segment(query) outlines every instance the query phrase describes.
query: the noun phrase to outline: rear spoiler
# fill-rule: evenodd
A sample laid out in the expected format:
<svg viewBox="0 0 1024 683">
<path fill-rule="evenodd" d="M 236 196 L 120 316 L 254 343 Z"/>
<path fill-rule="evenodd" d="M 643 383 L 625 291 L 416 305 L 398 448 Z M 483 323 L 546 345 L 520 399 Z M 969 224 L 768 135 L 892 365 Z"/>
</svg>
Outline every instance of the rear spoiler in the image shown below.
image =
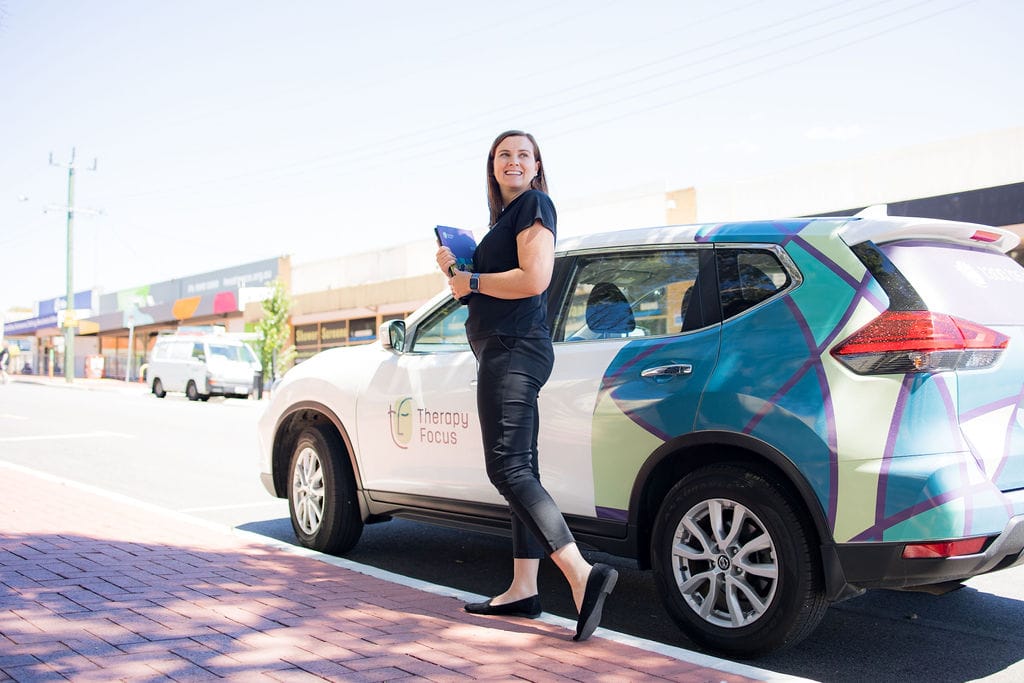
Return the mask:
<svg viewBox="0 0 1024 683">
<path fill-rule="evenodd" d="M 928 218 L 885 216 L 883 205 L 869 207 L 853 217 L 838 229 L 839 236 L 850 246 L 869 241 L 879 244 L 898 240 L 921 239 L 942 241 L 971 246 L 989 246 L 1005 253 L 1019 245 L 1022 238 L 1008 229 L 972 223 Z"/>
</svg>

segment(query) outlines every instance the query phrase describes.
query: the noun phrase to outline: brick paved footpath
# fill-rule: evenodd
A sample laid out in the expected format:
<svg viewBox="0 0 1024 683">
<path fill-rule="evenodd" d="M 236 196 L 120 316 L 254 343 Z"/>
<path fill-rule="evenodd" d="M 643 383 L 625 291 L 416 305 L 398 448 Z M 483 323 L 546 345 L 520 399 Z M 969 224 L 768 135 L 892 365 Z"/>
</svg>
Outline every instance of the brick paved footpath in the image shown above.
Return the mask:
<svg viewBox="0 0 1024 683">
<path fill-rule="evenodd" d="M 255 541 L 252 537 L 11 465 L 0 466 L 0 681 L 116 681 L 191 681 L 225 679 L 252 681 L 528 680 L 533 681 L 738 681 L 795 679 L 675 648 L 665 648 L 602 630 L 586 643 L 574 643 L 572 622 L 548 615 L 536 621 L 465 614 L 455 591 L 432 593 Z"/>
</svg>

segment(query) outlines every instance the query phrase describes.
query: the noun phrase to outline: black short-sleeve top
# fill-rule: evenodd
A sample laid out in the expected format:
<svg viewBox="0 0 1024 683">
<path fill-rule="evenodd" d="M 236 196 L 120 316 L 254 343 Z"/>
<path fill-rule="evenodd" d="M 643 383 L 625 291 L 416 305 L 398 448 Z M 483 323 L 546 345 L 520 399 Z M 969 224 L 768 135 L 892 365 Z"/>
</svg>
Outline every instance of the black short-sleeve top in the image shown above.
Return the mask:
<svg viewBox="0 0 1024 683">
<path fill-rule="evenodd" d="M 516 239 L 520 232 L 530 227 L 538 220 L 555 235 L 557 218 L 554 205 L 548 194 L 532 189 L 522 193 L 507 206 L 479 244 L 474 254 L 474 270 L 478 273 L 500 273 L 519 267 L 518 252 Z M 550 338 L 547 317 L 547 291 L 538 295 L 520 299 L 501 299 L 477 293 L 468 298 L 467 336 L 471 341 L 493 335 L 503 335 L 524 338 Z"/>
</svg>

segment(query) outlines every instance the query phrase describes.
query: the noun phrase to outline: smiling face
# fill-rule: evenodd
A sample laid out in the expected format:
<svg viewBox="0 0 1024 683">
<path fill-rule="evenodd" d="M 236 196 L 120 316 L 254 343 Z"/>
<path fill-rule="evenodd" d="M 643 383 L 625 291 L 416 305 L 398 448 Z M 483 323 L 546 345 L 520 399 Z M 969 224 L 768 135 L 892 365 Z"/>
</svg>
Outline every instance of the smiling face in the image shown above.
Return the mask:
<svg viewBox="0 0 1024 683">
<path fill-rule="evenodd" d="M 501 141 L 495 149 L 493 165 L 493 175 L 499 186 L 504 204 L 508 204 L 517 196 L 530 187 L 531 182 L 539 172 L 540 166 L 533 143 L 528 137 L 515 135 L 508 137 Z"/>
</svg>

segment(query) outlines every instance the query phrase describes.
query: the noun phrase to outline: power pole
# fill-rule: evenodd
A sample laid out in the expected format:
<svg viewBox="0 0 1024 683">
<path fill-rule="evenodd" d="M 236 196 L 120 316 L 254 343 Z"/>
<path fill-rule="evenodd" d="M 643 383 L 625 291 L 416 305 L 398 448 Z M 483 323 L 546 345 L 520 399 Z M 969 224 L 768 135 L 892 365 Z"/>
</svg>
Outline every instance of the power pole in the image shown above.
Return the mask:
<svg viewBox="0 0 1024 683">
<path fill-rule="evenodd" d="M 54 163 L 52 151 L 49 160 L 51 166 L 59 166 L 68 168 L 67 228 L 66 265 L 66 303 L 63 322 L 65 342 L 64 365 L 65 382 L 70 383 L 74 382 L 75 370 L 74 342 L 75 328 L 78 324 L 74 311 L 73 264 L 73 227 L 75 211 L 74 200 L 75 149 L 72 148 L 70 161 L 65 165 Z M 91 170 L 95 171 L 97 167 L 97 160 L 94 158 Z"/>
</svg>

